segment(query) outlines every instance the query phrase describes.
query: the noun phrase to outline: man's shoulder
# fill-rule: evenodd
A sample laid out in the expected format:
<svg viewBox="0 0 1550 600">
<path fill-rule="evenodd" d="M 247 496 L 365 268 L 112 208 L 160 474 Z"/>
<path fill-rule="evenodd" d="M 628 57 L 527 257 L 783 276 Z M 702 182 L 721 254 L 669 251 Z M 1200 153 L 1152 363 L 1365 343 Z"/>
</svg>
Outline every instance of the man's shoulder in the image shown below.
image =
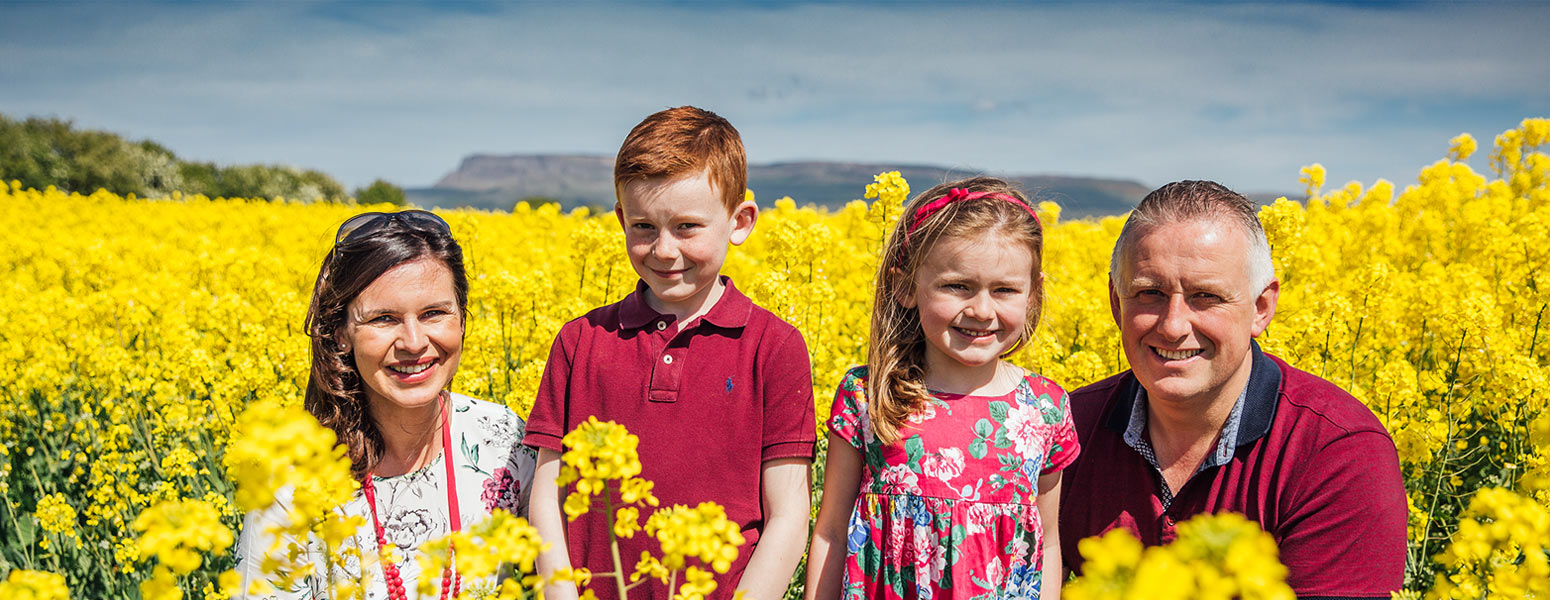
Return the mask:
<svg viewBox="0 0 1550 600">
<path fill-rule="evenodd" d="M 1126 370 L 1094 383 L 1081 387 L 1069 393 L 1072 416 L 1079 429 L 1085 429 L 1088 424 L 1094 423 L 1101 419 L 1106 407 L 1112 404 L 1112 400 L 1135 380 L 1130 370 Z"/>
<path fill-rule="evenodd" d="M 1311 425 L 1327 428 L 1326 434 L 1335 435 L 1369 432 L 1380 433 L 1387 437 L 1388 431 L 1369 408 L 1346 390 L 1334 383 L 1292 366 L 1281 358 L 1267 353 L 1280 369 L 1282 377 L 1280 397 L 1280 409 L 1287 418 L 1296 421 L 1299 428 L 1306 428 Z"/>
</svg>

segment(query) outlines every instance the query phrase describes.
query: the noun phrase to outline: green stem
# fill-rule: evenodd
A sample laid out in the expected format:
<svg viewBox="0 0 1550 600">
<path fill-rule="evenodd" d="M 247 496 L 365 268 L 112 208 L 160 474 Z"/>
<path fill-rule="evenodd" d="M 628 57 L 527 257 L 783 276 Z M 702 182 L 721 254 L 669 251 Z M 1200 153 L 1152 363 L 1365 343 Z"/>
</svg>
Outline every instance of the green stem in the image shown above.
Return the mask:
<svg viewBox="0 0 1550 600">
<path fill-rule="evenodd" d="M 614 577 L 618 590 L 618 600 L 627 600 L 627 587 L 623 573 L 623 567 L 618 540 L 613 528 L 615 516 L 612 506 L 612 486 L 610 485 L 604 490 L 604 501 L 608 516 L 608 526 L 610 541 L 610 549 L 614 566 Z"/>
<path fill-rule="evenodd" d="M 1430 543 L 1430 535 L 1441 496 L 1441 488 L 1445 478 L 1449 476 L 1447 467 L 1452 458 L 1454 447 L 1455 424 L 1451 406 L 1448 401 L 1451 397 L 1458 378 L 1458 368 L 1467 335 L 1467 329 L 1461 337 L 1449 378 L 1449 387 L 1441 403 L 1448 407 L 1446 411 L 1448 431 L 1443 448 L 1443 455 L 1438 467 L 1431 504 L 1427 512 L 1428 516 L 1427 525 L 1422 537 L 1418 555 L 1412 563 L 1416 564 L 1429 556 L 1426 550 Z"/>
<path fill-rule="evenodd" d="M 1529 359 L 1533 359 L 1535 355 L 1535 350 L 1537 346 L 1537 336 L 1541 326 L 1543 316 L 1547 307 L 1550 303 L 1543 303 L 1537 315 L 1533 333 L 1531 338 L 1531 342 L 1528 354 Z"/>
<path fill-rule="evenodd" d="M 20 531 L 20 526 L 17 517 L 16 506 L 11 500 L 9 493 L 3 495 L 6 505 L 6 512 L 11 524 L 11 531 Z M 21 557 L 26 561 L 22 566 L 28 569 L 33 569 L 36 558 L 31 544 L 23 548 L 23 552 Z"/>
</svg>

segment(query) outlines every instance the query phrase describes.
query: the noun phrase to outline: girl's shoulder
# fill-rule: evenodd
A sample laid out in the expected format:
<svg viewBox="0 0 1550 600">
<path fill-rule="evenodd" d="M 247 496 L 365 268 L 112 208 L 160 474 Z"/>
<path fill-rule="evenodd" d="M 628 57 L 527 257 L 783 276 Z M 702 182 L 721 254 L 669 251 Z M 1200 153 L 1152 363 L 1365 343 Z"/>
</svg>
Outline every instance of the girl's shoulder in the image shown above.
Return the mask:
<svg viewBox="0 0 1550 600">
<path fill-rule="evenodd" d="M 1057 396 L 1064 396 L 1066 392 L 1064 388 L 1048 377 L 1016 365 L 1007 364 L 1017 370 L 1021 377 L 1021 383 L 1027 387 L 1030 391 L 1036 394 L 1045 394 Z"/>
<path fill-rule="evenodd" d="M 858 365 L 850 368 L 846 371 L 840 383 L 840 388 L 849 391 L 864 391 L 868 377 L 868 366 L 864 365 Z"/>
</svg>

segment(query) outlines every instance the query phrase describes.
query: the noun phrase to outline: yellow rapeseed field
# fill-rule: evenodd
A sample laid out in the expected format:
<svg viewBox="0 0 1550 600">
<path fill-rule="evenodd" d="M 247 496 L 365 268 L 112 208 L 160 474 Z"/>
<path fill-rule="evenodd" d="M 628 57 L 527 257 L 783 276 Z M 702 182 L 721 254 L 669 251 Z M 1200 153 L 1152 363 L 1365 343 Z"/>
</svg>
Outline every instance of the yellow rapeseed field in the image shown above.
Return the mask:
<svg viewBox="0 0 1550 600">
<path fill-rule="evenodd" d="M 291 203 L 283 199 L 133 198 L 102 192 L 86 196 L 0 184 L 6 233 L 0 239 L 0 366 L 0 533 L 0 598 L 220 597 L 240 512 L 261 497 L 266 472 L 232 457 L 274 457 L 259 438 L 306 434 L 306 429 L 281 430 L 300 402 L 309 364 L 302 322 L 310 287 L 337 225 L 353 213 L 392 207 Z M 1550 119 L 1531 119 L 1497 137 L 1486 174 L 1465 164 L 1477 142 L 1463 134 L 1413 184 L 1353 183 L 1327 190 L 1321 165 L 1303 169 L 1308 198 L 1278 201 L 1261 211 L 1282 283 L 1278 315 L 1261 342 L 1266 349 L 1353 392 L 1388 426 L 1398 447 L 1412 507 L 1406 596 L 1449 598 L 1550 597 L 1550 391 L 1550 273 L 1550 156 Z M 527 413 L 553 337 L 563 322 L 628 293 L 635 283 L 613 215 L 518 204 L 512 212 L 441 211 L 467 254 L 471 285 L 467 342 L 454 389 Z M 726 271 L 751 298 L 801 329 L 810 347 L 820 423 L 844 368 L 863 361 L 875 259 L 909 189 L 897 174 L 882 174 L 843 210 L 820 211 L 783 198 L 761 214 L 754 238 L 729 255 Z M 1124 216 L 1061 222 L 1059 206 L 1045 201 L 1047 309 L 1036 340 L 1014 360 L 1073 389 L 1126 368 L 1105 291 L 1108 257 Z M 1083 546 L 1108 557 L 1073 593 L 1116 598 L 1137 580 L 1216 568 L 1206 562 L 1144 552 L 1112 536 Z M 325 446 L 295 459 L 324 471 L 338 462 Z M 1273 557 L 1249 530 L 1232 551 Z M 1225 532 L 1242 530 L 1241 523 L 1214 520 L 1196 528 Z M 1269 597 L 1245 585 L 1229 595 Z M 237 425 L 250 405 L 260 417 Z M 320 506 L 339 491 L 319 490 Z"/>
</svg>

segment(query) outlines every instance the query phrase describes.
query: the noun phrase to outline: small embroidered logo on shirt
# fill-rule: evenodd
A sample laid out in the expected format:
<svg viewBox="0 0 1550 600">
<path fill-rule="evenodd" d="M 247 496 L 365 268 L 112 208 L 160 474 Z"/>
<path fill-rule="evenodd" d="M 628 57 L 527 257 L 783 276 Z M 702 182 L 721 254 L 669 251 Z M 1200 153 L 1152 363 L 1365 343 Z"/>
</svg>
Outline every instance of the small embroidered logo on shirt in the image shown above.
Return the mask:
<svg viewBox="0 0 1550 600">
<path fill-rule="evenodd" d="M 727 377 L 725 385 L 725 391 L 729 393 L 733 390 L 734 386 L 733 379 L 732 377 Z"/>
</svg>

